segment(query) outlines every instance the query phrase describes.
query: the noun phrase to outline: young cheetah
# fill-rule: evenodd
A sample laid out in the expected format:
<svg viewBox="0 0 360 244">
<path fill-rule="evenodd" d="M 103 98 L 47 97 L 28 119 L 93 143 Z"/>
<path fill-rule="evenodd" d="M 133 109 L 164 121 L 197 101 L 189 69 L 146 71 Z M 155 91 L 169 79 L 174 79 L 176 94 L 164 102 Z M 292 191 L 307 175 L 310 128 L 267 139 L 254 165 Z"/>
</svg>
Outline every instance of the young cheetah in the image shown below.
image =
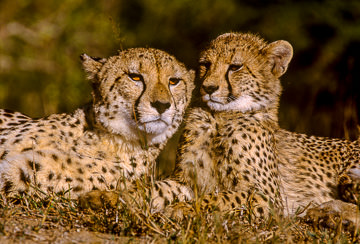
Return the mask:
<svg viewBox="0 0 360 244">
<path fill-rule="evenodd" d="M 254 34 L 228 33 L 220 36 L 211 42 L 210 46 L 201 53 L 199 76 L 202 83 L 200 91 L 204 105 L 191 109 L 185 121 L 185 128 L 180 148 L 176 174 L 179 179 L 204 194 L 211 194 L 205 197 L 205 205 L 216 205 L 223 210 L 235 208 L 252 200 L 256 214 L 261 215 L 269 211 L 269 202 L 280 214 L 294 214 L 300 208 L 304 208 L 309 204 L 317 205 L 338 198 L 337 186 L 338 176 L 350 169 L 359 165 L 359 143 L 343 140 L 319 138 L 288 132 L 278 127 L 278 110 L 281 87 L 279 79 L 286 71 L 293 54 L 292 46 L 286 41 L 277 41 L 269 44 Z"/>
<path fill-rule="evenodd" d="M 116 189 L 122 176 L 126 178 L 128 182 L 150 174 L 156 158 L 167 141 L 179 127 L 185 110 L 189 102 L 193 88 L 194 72 L 186 69 L 184 65 L 165 52 L 149 48 L 135 48 L 122 51 L 116 56 L 106 59 L 92 58 L 85 54 L 81 56 L 84 69 L 93 87 L 92 102 L 70 114 L 55 114 L 41 119 L 32 119 L 19 113 L 0 109 L 0 189 L 3 194 L 10 195 L 24 192 L 30 194 L 38 189 L 44 192 L 63 192 L 71 189 L 71 195 L 75 197 L 92 190 L 107 190 Z M 190 197 L 191 192 L 171 181 L 158 182 L 159 185 L 169 185 L 175 194 Z"/>
</svg>

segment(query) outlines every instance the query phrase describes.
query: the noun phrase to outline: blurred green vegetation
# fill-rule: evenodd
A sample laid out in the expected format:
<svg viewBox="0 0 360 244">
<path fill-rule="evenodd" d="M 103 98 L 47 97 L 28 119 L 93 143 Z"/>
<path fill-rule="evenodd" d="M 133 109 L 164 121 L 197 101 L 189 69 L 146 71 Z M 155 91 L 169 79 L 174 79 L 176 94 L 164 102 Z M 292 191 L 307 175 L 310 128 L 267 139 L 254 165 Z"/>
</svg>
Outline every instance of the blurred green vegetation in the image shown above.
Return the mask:
<svg viewBox="0 0 360 244">
<path fill-rule="evenodd" d="M 212 39 L 218 35 L 228 31 L 253 32 L 258 33 L 269 41 L 284 39 L 289 41 L 294 46 L 294 58 L 287 73 L 282 79 L 284 90 L 280 110 L 280 125 L 284 128 L 294 131 L 323 136 L 357 138 L 360 102 L 360 1 L 339 1 L 333 0 L 311 1 L 279 0 L 275 1 L 245 0 L 241 1 L 231 0 L 174 0 L 170 1 L 158 0 L 108 0 L 104 1 L 82 0 L 47 1 L 42 0 L 0 0 L 0 107 L 13 109 L 34 117 L 38 117 L 53 113 L 70 112 L 90 99 L 90 87 L 81 69 L 79 55 L 85 52 L 90 55 L 104 57 L 116 54 L 117 50 L 128 47 L 145 46 L 159 48 L 171 53 L 190 67 L 196 68 L 198 52 Z M 172 142 L 170 151 L 165 151 L 165 160 L 174 160 L 176 142 Z"/>
</svg>

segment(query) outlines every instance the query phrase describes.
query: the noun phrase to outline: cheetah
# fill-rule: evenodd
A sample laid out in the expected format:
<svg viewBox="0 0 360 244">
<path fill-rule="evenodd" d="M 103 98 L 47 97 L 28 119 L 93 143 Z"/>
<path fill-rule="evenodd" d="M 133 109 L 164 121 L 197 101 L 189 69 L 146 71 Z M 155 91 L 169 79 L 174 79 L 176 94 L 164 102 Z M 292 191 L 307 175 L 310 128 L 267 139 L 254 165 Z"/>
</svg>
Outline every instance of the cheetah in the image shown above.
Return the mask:
<svg viewBox="0 0 360 244">
<path fill-rule="evenodd" d="M 195 71 L 186 69 L 185 65 L 178 61 L 172 56 L 163 51 L 150 48 L 132 48 L 121 51 L 118 55 L 107 58 L 94 58 L 85 54 L 81 56 L 83 67 L 92 86 L 92 102 L 68 114 L 54 114 L 43 118 L 33 119 L 20 113 L 7 110 L 0 110 L 0 192 L 8 197 L 18 193 L 32 194 L 37 190 L 47 193 L 71 192 L 71 197 L 76 198 L 83 194 L 93 191 L 116 190 L 123 178 L 129 183 L 144 176 L 152 174 L 155 160 L 167 141 L 178 128 L 182 121 L 185 110 L 189 103 L 194 85 Z M 161 184 L 173 189 L 174 194 L 190 198 L 191 191 L 170 181 L 158 182 L 157 189 Z"/>
<path fill-rule="evenodd" d="M 282 89 L 279 79 L 286 71 L 293 54 L 292 44 L 283 40 L 268 43 L 258 36 L 250 33 L 226 33 L 218 37 L 201 53 L 199 61 L 199 78 L 201 82 L 200 93 L 201 101 L 196 101 L 197 106 L 191 109 L 185 119 L 185 126 L 181 141 L 175 173 L 177 178 L 205 196 L 204 205 L 216 206 L 222 210 L 230 210 L 245 205 L 251 200 L 254 207 L 254 213 L 258 216 L 265 216 L 271 209 L 282 215 L 293 215 L 302 211 L 303 216 L 307 207 L 314 207 L 339 198 L 338 183 L 339 177 L 350 170 L 359 176 L 358 170 L 360 151 L 359 142 L 310 136 L 286 131 L 278 126 L 278 114 L 279 100 Z M 349 205 L 353 211 L 355 205 Z"/>
</svg>

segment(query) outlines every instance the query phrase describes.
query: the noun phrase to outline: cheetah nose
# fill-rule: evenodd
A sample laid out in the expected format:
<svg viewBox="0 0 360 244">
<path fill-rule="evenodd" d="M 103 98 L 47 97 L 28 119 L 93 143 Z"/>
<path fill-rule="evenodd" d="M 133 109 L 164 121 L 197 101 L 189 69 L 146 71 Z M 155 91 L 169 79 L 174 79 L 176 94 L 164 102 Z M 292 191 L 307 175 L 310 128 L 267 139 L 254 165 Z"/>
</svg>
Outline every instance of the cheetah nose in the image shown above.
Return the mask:
<svg viewBox="0 0 360 244">
<path fill-rule="evenodd" d="M 170 103 L 168 102 L 164 103 L 159 101 L 155 101 L 157 102 L 152 102 L 150 103 L 152 107 L 153 107 L 157 110 L 159 114 L 161 114 L 167 110 L 170 106 Z"/>
<path fill-rule="evenodd" d="M 210 95 L 215 92 L 215 91 L 219 89 L 219 86 L 212 86 L 214 85 L 207 86 L 203 85 L 202 88 L 206 93 Z"/>
</svg>

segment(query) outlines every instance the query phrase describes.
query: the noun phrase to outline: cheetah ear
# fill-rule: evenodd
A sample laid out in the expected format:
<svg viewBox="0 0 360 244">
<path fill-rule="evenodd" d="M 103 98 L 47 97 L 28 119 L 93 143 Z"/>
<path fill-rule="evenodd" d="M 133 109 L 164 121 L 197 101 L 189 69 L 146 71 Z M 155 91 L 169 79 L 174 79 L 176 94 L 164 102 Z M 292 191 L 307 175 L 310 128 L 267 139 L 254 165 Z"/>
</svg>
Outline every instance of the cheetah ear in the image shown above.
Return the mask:
<svg viewBox="0 0 360 244">
<path fill-rule="evenodd" d="M 269 62 L 271 66 L 271 71 L 274 75 L 274 76 L 278 78 L 283 75 L 286 71 L 289 63 L 292 58 L 293 53 L 293 49 L 290 43 L 286 41 L 282 40 L 281 40 L 270 43 L 266 48 L 266 51 Z"/>
<path fill-rule="evenodd" d="M 87 74 L 88 79 L 91 80 L 95 81 L 96 77 L 96 75 L 101 69 L 103 65 L 107 60 L 108 59 L 102 58 L 91 57 L 86 54 L 82 54 L 80 57 L 82 61 L 82 64 L 84 69 Z"/>
</svg>

